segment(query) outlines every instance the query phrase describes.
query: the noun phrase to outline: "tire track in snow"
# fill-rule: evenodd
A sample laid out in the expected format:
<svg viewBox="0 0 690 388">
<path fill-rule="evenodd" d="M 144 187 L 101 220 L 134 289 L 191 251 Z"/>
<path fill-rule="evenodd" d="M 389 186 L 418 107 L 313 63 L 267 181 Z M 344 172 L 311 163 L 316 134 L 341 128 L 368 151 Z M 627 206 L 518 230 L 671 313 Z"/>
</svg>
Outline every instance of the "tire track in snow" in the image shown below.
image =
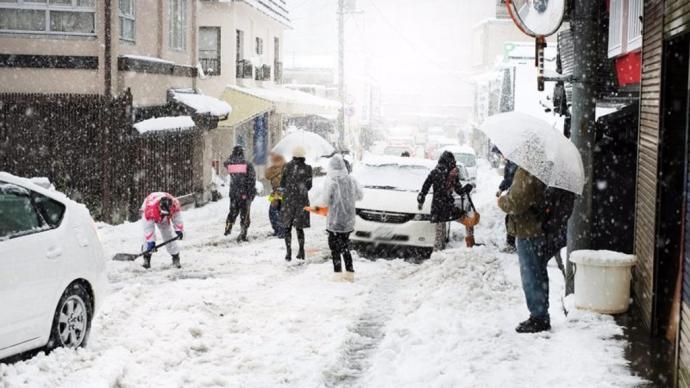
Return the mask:
<svg viewBox="0 0 690 388">
<path fill-rule="evenodd" d="M 398 286 L 398 279 L 391 277 L 385 277 L 373 288 L 364 310 L 360 315 L 348 328 L 349 333 L 346 337 L 341 349 L 340 354 L 333 365 L 322 372 L 325 387 L 338 387 L 342 386 L 349 387 L 357 385 L 357 381 L 361 378 L 370 366 L 368 358 L 385 336 L 385 327 L 395 308 L 391 302 Z"/>
</svg>

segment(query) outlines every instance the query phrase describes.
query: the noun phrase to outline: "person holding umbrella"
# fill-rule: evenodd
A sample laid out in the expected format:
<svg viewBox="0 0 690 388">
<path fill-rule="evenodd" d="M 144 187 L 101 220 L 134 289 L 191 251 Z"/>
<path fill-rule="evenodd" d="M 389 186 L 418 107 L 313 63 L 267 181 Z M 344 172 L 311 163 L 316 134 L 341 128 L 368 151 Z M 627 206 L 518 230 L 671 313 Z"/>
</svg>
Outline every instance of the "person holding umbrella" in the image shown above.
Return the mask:
<svg viewBox="0 0 690 388">
<path fill-rule="evenodd" d="M 283 204 L 281 212 L 281 216 L 284 229 L 286 252 L 285 261 L 292 261 L 292 228 L 295 227 L 299 245 L 297 259 L 301 260 L 305 260 L 305 253 L 304 246 L 305 242 L 304 229 L 310 227 L 310 214 L 304 208 L 309 206 L 309 198 L 308 194 L 312 187 L 312 167 L 306 163 L 304 147 L 298 146 L 292 150 L 293 159 L 285 165 L 282 174 L 281 186 L 280 191 L 283 196 Z"/>
<path fill-rule="evenodd" d="M 548 258 L 544 256 L 545 238 L 539 213 L 533 209 L 544 208 L 544 195 L 545 185 L 522 168 L 517 168 L 510 190 L 506 194 L 499 197 L 497 201 L 499 208 L 509 215 L 507 229 L 508 234 L 516 237 L 522 284 L 531 318 L 519 324 L 515 331 L 522 333 L 530 333 L 550 330 L 549 303 L 549 281 L 547 269 Z"/>
<path fill-rule="evenodd" d="M 510 216 L 508 220 L 508 233 L 515 235 L 523 289 L 530 317 L 515 328 L 518 333 L 533 333 L 550 330 L 548 261 L 567 244 L 567 224 L 573 210 L 575 196 L 582 193 L 585 180 L 581 155 L 575 146 L 548 123 L 532 116 L 516 112 L 508 112 L 490 117 L 479 127 L 501 151 L 504 157 L 518 166 L 509 191 L 497 199 L 498 207 Z"/>
</svg>

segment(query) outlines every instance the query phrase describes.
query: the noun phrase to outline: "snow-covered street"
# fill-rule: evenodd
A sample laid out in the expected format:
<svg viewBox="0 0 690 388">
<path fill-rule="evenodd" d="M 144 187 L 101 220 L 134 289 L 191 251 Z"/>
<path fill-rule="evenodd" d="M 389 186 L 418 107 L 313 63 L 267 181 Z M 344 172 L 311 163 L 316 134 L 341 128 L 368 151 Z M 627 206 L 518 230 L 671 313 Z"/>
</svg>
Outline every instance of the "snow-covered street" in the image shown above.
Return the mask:
<svg viewBox="0 0 690 388">
<path fill-rule="evenodd" d="M 143 270 L 140 262 L 109 262 L 110 295 L 95 319 L 88 347 L 75 351 L 61 349 L 12 364 L 0 364 L 0 387 L 302 387 L 628 387 L 641 383 L 627 367 L 621 329 L 611 317 L 574 311 L 566 318 L 562 309 L 563 280 L 553 261 L 550 266 L 552 331 L 541 334 L 517 334 L 513 327 L 528 316 L 522 292 L 516 255 L 498 252 L 504 237 L 503 216 L 496 207 L 494 193 L 500 179 L 496 171 L 483 164 L 479 172 L 479 187 L 474 199 L 483 219 L 476 232 L 478 242 L 486 245 L 465 249 L 460 226 L 454 229 L 451 247 L 419 265 L 399 260 L 367 260 L 355 256 L 356 281 L 352 283 L 333 282 L 323 220 L 312 216 L 312 228 L 307 231 L 307 262 L 285 263 L 283 241 L 269 236 L 268 202 L 260 197 L 254 202 L 249 243 L 239 244 L 221 235 L 228 205 L 227 199 L 185 212 L 186 228 L 181 270 L 173 269 L 165 251 L 154 255 L 151 271 Z M 109 257 L 116 252 L 137 251 L 141 232 L 138 222 L 116 226 L 100 225 L 100 234 Z"/>
</svg>

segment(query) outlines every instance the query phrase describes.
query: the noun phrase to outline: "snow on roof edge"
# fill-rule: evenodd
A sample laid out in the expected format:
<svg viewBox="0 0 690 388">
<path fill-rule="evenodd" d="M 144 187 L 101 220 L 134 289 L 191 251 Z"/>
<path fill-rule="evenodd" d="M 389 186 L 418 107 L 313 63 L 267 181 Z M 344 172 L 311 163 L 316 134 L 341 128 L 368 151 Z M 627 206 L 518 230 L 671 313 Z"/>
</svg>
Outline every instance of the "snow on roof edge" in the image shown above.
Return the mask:
<svg viewBox="0 0 690 388">
<path fill-rule="evenodd" d="M 136 130 L 141 134 L 152 132 L 170 131 L 179 130 L 187 130 L 195 128 L 195 124 L 190 116 L 169 116 L 167 117 L 161 117 L 148 119 L 138 122 L 133 125 Z"/>
</svg>

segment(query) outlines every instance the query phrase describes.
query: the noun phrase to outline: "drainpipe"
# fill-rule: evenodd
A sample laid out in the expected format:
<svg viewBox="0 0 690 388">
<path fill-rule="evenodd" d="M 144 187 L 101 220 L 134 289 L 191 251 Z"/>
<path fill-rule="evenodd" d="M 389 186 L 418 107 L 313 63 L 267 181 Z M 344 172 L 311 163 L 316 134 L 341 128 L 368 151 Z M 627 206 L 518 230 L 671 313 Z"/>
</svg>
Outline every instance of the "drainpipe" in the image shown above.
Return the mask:
<svg viewBox="0 0 690 388">
<path fill-rule="evenodd" d="M 112 19 L 111 21 L 112 7 L 111 0 L 104 0 L 104 77 L 104 93 L 107 97 L 112 95 Z"/>
<path fill-rule="evenodd" d="M 598 0 L 573 0 L 573 7 L 571 15 L 571 28 L 573 32 L 574 48 L 576 53 L 573 74 L 575 81 L 573 85 L 573 100 L 571 122 L 571 139 L 581 154 L 584 167 L 585 181 L 582 196 L 576 200 L 573 215 L 569 221 L 568 236 L 568 252 L 583 249 L 591 249 L 592 239 L 593 153 L 595 134 L 596 81 L 599 49 L 598 31 L 599 25 L 597 20 L 599 7 Z M 572 265 L 568 259 L 566 271 L 566 295 L 572 294 L 574 290 Z"/>
</svg>

